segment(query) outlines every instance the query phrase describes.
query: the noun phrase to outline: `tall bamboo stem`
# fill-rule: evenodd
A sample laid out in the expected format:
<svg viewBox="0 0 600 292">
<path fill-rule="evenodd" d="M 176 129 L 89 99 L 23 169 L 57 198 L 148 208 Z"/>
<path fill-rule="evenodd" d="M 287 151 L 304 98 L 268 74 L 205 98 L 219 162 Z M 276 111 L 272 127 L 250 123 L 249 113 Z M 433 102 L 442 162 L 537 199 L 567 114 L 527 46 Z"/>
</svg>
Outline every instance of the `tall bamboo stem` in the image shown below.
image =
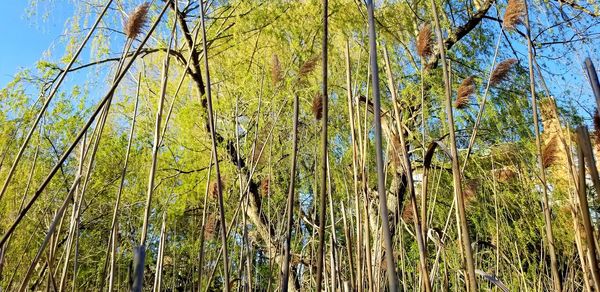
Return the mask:
<svg viewBox="0 0 600 292">
<path fill-rule="evenodd" d="M 445 46 L 435 1 L 431 0 L 432 13 L 435 24 L 435 32 L 442 65 L 445 93 L 445 105 L 450 142 L 450 152 L 451 152 L 454 192 L 458 213 L 458 225 L 462 246 L 463 257 L 466 267 L 466 283 L 469 291 L 473 292 L 477 291 L 477 286 L 475 272 L 475 265 L 473 259 L 467 222 L 464 202 L 458 153 L 457 149 L 452 108 L 452 101 L 448 67 L 446 61 Z"/>
<path fill-rule="evenodd" d="M 206 92 L 208 112 L 209 130 L 210 128 L 212 152 L 214 158 L 217 190 L 219 207 L 221 230 L 221 241 L 223 252 L 223 261 L 224 291 L 230 291 L 229 282 L 229 265 L 227 245 L 227 232 L 225 220 L 225 213 L 223 199 L 221 175 L 219 165 L 216 136 L 215 121 L 213 114 L 213 109 L 211 85 L 209 66 L 207 46 L 205 15 L 205 6 L 202 0 L 200 3 L 201 20 L 202 36 L 202 43 L 204 54 L 204 60 L 206 80 Z"/>
<path fill-rule="evenodd" d="M 380 103 L 379 80 L 377 58 L 377 44 L 374 15 L 374 5 L 372 0 L 367 0 L 369 32 L 370 65 L 372 76 L 372 85 L 374 109 L 375 139 L 375 146 L 378 184 L 379 206 L 379 211 L 382 222 L 382 230 L 384 241 L 387 269 L 389 291 L 398 291 L 398 280 L 396 274 L 396 267 L 393 254 L 394 253 L 389 225 L 385 179 L 382 142 L 381 109 Z"/>
<path fill-rule="evenodd" d="M 323 279 L 324 261 L 325 230 L 326 210 L 327 182 L 327 176 L 328 126 L 328 72 L 328 0 L 323 0 L 323 28 L 322 51 L 322 109 L 321 149 L 321 177 L 319 209 L 319 241 L 318 239 L 319 244 L 317 252 L 317 281 L 316 291 L 321 291 Z"/>
<path fill-rule="evenodd" d="M 534 125 L 534 130 L 538 161 L 538 167 L 540 174 L 540 181 L 542 185 L 543 193 L 543 210 L 545 222 L 546 236 L 549 254 L 551 262 L 551 268 L 554 290 L 560 292 L 561 290 L 561 283 L 555 249 L 550 206 L 549 205 L 548 193 L 545 169 L 543 164 L 541 140 L 539 125 L 536 91 L 535 87 L 534 58 L 534 53 L 531 38 L 531 29 L 529 21 L 529 9 L 527 4 L 527 0 L 524 0 L 525 5 L 525 25 L 527 32 L 528 60 L 529 68 L 530 94 L 531 94 L 532 110 Z"/>
</svg>

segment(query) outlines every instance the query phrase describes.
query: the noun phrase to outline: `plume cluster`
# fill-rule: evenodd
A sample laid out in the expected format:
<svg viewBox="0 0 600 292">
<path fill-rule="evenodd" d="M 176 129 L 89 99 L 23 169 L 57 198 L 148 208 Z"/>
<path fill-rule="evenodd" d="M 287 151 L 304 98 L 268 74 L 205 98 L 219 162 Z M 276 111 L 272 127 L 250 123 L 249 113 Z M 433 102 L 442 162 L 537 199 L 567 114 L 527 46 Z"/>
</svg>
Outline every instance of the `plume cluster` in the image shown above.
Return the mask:
<svg viewBox="0 0 600 292">
<path fill-rule="evenodd" d="M 457 97 L 454 104 L 457 109 L 462 109 L 468 106 L 470 99 L 471 95 L 475 92 L 475 85 L 474 78 L 473 76 L 469 76 L 463 80 L 457 91 Z"/>
<path fill-rule="evenodd" d="M 433 50 L 431 49 L 433 48 L 432 43 L 432 30 L 430 25 L 428 24 L 424 24 L 426 25 L 423 25 L 418 34 L 416 45 L 418 55 L 422 58 L 424 59 L 428 57 L 432 54 Z"/>
<path fill-rule="evenodd" d="M 491 86 L 495 86 L 509 78 L 509 74 L 513 66 L 517 63 L 517 59 L 512 58 L 503 61 L 498 64 L 492 73 L 491 77 L 490 78 L 490 84 Z"/>
<path fill-rule="evenodd" d="M 556 140 L 556 137 L 553 137 L 553 138 L 549 140 L 542 150 L 542 164 L 544 168 L 547 168 L 553 165 L 558 159 L 558 144 Z"/>
<path fill-rule="evenodd" d="M 283 76 L 280 62 L 278 57 L 275 53 L 272 58 L 271 67 L 271 77 L 273 86 L 277 86 L 283 79 Z"/>
<path fill-rule="evenodd" d="M 133 39 L 137 37 L 146 23 L 147 19 L 147 13 L 149 9 L 150 5 L 149 3 L 143 3 L 135 8 L 128 17 L 125 24 L 125 33 L 129 39 Z"/>
<path fill-rule="evenodd" d="M 504 15 L 503 24 L 504 29 L 509 31 L 511 30 L 515 30 L 517 25 L 522 24 L 525 14 L 526 8 L 525 4 L 523 0 L 509 0 L 506 10 Z"/>
<path fill-rule="evenodd" d="M 323 112 L 323 103 L 322 98 L 323 100 L 323 95 L 320 93 L 314 96 L 312 103 L 312 111 L 314 115 L 317 120 L 321 120 Z"/>
</svg>

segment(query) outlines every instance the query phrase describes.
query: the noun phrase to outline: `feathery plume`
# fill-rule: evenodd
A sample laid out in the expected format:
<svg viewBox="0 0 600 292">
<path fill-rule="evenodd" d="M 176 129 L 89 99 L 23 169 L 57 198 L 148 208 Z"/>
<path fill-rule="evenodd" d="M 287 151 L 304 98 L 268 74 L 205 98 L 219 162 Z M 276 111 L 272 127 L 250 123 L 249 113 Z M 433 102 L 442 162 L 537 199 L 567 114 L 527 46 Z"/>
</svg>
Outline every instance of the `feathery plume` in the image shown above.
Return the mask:
<svg viewBox="0 0 600 292">
<path fill-rule="evenodd" d="M 216 234 L 219 227 L 219 221 L 215 213 L 209 213 L 206 219 L 205 225 L 204 228 L 204 237 L 207 239 L 211 240 L 215 238 L 215 234 Z"/>
<path fill-rule="evenodd" d="M 542 162 L 543 168 L 547 168 L 553 165 L 558 159 L 558 145 L 556 139 L 556 137 L 554 137 L 543 147 L 542 152 Z"/>
<path fill-rule="evenodd" d="M 322 118 L 323 110 L 322 94 L 320 93 L 319 92 L 313 99 L 312 106 L 312 110 L 314 115 L 317 120 L 319 120 Z"/>
<path fill-rule="evenodd" d="M 125 33 L 129 39 L 134 39 L 140 33 L 142 29 L 145 25 L 147 20 L 147 13 L 149 9 L 150 4 L 146 2 L 136 7 L 131 13 L 128 17 L 125 24 Z"/>
<path fill-rule="evenodd" d="M 272 82 L 273 86 L 277 86 L 282 80 L 283 78 L 282 74 L 281 65 L 278 57 L 275 53 L 272 57 L 271 68 L 271 74 Z"/>
<path fill-rule="evenodd" d="M 430 25 L 428 24 L 424 24 L 426 25 L 423 25 L 418 34 L 416 46 L 418 55 L 422 58 L 426 58 L 430 56 L 433 52 L 432 47 L 433 49 L 432 42 L 432 30 Z"/>
<path fill-rule="evenodd" d="M 305 77 L 313 71 L 316 67 L 319 60 L 319 55 L 314 55 L 314 56 L 310 58 L 302 64 L 299 70 L 299 74 L 301 78 Z"/>
<path fill-rule="evenodd" d="M 492 73 L 490 80 L 490 84 L 491 86 L 495 86 L 504 81 L 508 79 L 510 71 L 514 65 L 515 64 L 517 63 L 517 59 L 512 58 L 503 61 L 498 64 Z"/>
<path fill-rule="evenodd" d="M 462 109 L 468 106 L 470 99 L 471 95 L 474 93 L 475 89 L 475 85 L 474 78 L 473 76 L 469 76 L 463 80 L 457 91 L 457 97 L 454 104 L 457 109 Z"/>
<path fill-rule="evenodd" d="M 508 31 L 516 29 L 516 26 L 523 23 L 523 19 L 525 15 L 525 8 L 526 10 L 525 4 L 523 0 L 509 0 L 508 5 L 505 12 L 503 21 L 503 25 L 504 29 Z"/>
</svg>

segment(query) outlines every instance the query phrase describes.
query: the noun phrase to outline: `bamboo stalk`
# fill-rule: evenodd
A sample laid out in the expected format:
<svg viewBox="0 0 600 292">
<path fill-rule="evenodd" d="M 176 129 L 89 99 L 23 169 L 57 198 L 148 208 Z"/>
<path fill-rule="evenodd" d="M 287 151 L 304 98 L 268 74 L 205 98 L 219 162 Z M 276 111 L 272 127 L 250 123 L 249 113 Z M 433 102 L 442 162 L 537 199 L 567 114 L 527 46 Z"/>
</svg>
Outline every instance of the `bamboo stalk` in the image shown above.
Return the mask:
<svg viewBox="0 0 600 292">
<path fill-rule="evenodd" d="M 319 227 L 318 232 L 319 234 L 317 256 L 317 274 L 316 291 L 322 291 L 324 260 L 325 231 L 326 209 L 327 183 L 327 167 L 328 139 L 328 71 L 328 0 L 323 0 L 323 27 L 322 50 L 322 118 L 321 141 L 321 170 L 319 212 Z"/>
<path fill-rule="evenodd" d="M 119 212 L 119 208 L 122 194 L 129 161 L 131 147 L 133 139 L 137 117 L 141 80 L 141 72 L 138 76 L 138 81 L 136 93 L 136 98 L 131 126 L 128 141 L 124 162 L 123 168 L 121 172 L 121 176 L 117 196 L 115 203 L 111 225 L 110 252 L 110 262 L 109 283 L 108 292 L 113 292 L 114 287 L 116 260 L 116 249 L 118 244 L 117 235 L 117 224 Z"/>
<path fill-rule="evenodd" d="M 400 150 L 403 160 L 403 164 L 407 180 L 407 185 L 410 197 L 411 207 L 413 210 L 413 220 L 416 236 L 417 243 L 419 250 L 420 266 L 422 282 L 425 291 L 427 292 L 431 291 L 431 285 L 429 280 L 427 262 L 427 250 L 424 238 L 424 230 L 421 225 L 422 223 L 419 218 L 419 213 L 414 186 L 413 176 L 411 163 L 408 152 L 409 150 L 405 140 L 403 125 L 398 104 L 397 94 L 391 69 L 387 48 L 384 46 L 383 50 L 389 89 L 391 93 L 394 112 L 395 123 L 401 146 Z"/>
<path fill-rule="evenodd" d="M 288 291 L 289 267 L 290 255 L 291 233 L 293 221 L 293 212 L 295 188 L 296 169 L 297 161 L 297 154 L 298 144 L 297 146 L 299 103 L 298 95 L 294 94 L 293 130 L 292 135 L 293 144 L 292 149 L 292 155 L 290 173 L 290 181 L 288 190 L 287 211 L 284 247 L 284 261 L 281 274 L 281 291 L 285 292 Z"/>
<path fill-rule="evenodd" d="M 545 171 L 542 159 L 542 151 L 537 104 L 537 100 L 535 86 L 535 76 L 533 67 L 534 65 L 533 61 L 534 57 L 533 46 L 531 38 L 531 29 L 529 21 L 529 9 L 527 4 L 527 0 L 523 0 L 525 9 L 525 25 L 527 32 L 528 58 L 529 68 L 530 90 L 532 106 L 536 144 L 538 160 L 538 165 L 543 192 L 543 210 L 545 222 L 546 236 L 548 247 L 548 251 L 551 261 L 551 268 L 554 290 L 559 292 L 562 290 L 561 283 L 556 256 L 552 226 L 551 214 L 548 196 L 547 184 Z"/>
<path fill-rule="evenodd" d="M 450 142 L 450 150 L 452 162 L 452 167 L 454 192 L 458 213 L 458 228 L 462 245 L 463 259 L 465 263 L 467 272 L 466 274 L 466 283 L 469 291 L 473 292 L 477 291 L 477 285 L 475 271 L 475 266 L 471 249 L 469 233 L 466 216 L 462 186 L 462 181 L 455 135 L 454 122 L 452 107 L 451 87 L 449 81 L 449 73 L 446 62 L 445 46 L 443 38 L 442 31 L 437 11 L 437 7 L 435 1 L 431 0 L 432 12 L 435 24 L 435 30 L 440 56 L 440 60 L 442 67 L 445 89 L 445 105 Z"/>
<path fill-rule="evenodd" d="M 213 109 L 211 85 L 208 57 L 205 16 L 205 7 L 203 1 L 200 1 L 201 22 L 202 34 L 202 45 L 204 53 L 204 60 L 206 80 L 206 92 L 208 112 L 209 130 L 210 128 L 212 150 L 214 158 L 216 179 L 221 229 L 221 242 L 223 251 L 224 290 L 228 292 L 230 289 L 229 285 L 230 281 L 229 274 L 229 265 L 227 245 L 227 240 L 226 236 L 227 232 L 225 220 L 225 213 L 223 199 L 221 176 L 218 157 L 215 125 L 215 121 L 213 113 Z"/>
<path fill-rule="evenodd" d="M 577 149 L 578 153 L 579 185 L 578 191 L 579 199 L 579 208 L 582 215 L 582 219 L 586 235 L 588 251 L 588 257 L 590 268 L 595 290 L 600 290 L 600 273 L 598 269 L 598 264 L 596 256 L 596 246 L 594 240 L 594 230 L 591 223 L 588 202 L 586 191 L 586 175 L 585 164 L 587 159 L 589 164 L 589 157 L 586 159 L 586 155 L 584 150 L 585 140 L 589 141 L 589 137 L 587 134 L 587 130 L 585 126 L 579 126 L 577 129 L 577 136 L 579 144 Z"/>
<path fill-rule="evenodd" d="M 389 225 L 385 179 L 382 143 L 382 137 L 381 114 L 379 86 L 379 80 L 377 60 L 377 54 L 376 35 L 374 15 L 374 5 L 372 0 L 368 0 L 367 3 L 369 30 L 370 60 L 370 64 L 372 75 L 372 79 L 374 111 L 375 135 L 375 145 L 378 183 L 379 207 L 379 211 L 382 222 L 382 230 L 386 255 L 387 272 L 389 291 L 398 291 L 398 282 L 396 274 L 396 267 L 393 254 L 392 242 Z"/>
</svg>

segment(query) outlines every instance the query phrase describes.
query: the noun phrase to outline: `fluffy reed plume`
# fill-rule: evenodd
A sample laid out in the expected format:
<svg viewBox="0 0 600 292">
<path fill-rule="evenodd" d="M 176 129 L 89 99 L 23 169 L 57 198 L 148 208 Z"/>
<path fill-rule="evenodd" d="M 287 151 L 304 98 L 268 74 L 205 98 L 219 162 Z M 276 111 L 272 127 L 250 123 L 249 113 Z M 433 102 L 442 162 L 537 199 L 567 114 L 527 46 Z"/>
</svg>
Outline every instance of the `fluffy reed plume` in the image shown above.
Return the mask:
<svg viewBox="0 0 600 292">
<path fill-rule="evenodd" d="M 431 26 L 428 24 L 424 24 L 426 25 L 423 25 L 418 34 L 416 46 L 418 55 L 422 58 L 426 58 L 430 56 L 433 52 L 432 47 L 433 49 L 432 42 L 432 33 Z"/>
<path fill-rule="evenodd" d="M 263 197 L 269 196 L 270 186 L 270 179 L 268 178 L 266 178 L 261 181 L 261 193 Z"/>
<path fill-rule="evenodd" d="M 511 30 L 515 30 L 517 25 L 522 24 L 525 14 L 525 8 L 526 10 L 525 4 L 523 0 L 509 0 L 504 16 L 503 25 L 504 29 L 509 31 Z"/>
<path fill-rule="evenodd" d="M 277 86 L 283 79 L 282 71 L 281 69 L 281 65 L 278 57 L 275 53 L 272 57 L 271 68 L 271 77 L 273 86 Z"/>
<path fill-rule="evenodd" d="M 209 189 L 209 195 L 212 197 L 210 198 L 217 199 L 218 197 L 218 188 L 217 183 L 216 181 L 212 181 L 210 184 Z M 223 181 L 221 181 L 221 185 L 223 186 Z"/>
<path fill-rule="evenodd" d="M 217 216 L 215 213 L 211 213 L 207 216 L 204 228 L 204 237 L 209 240 L 210 240 L 214 239 L 217 232 L 218 231 L 219 223 Z"/>
<path fill-rule="evenodd" d="M 305 77 L 313 71 L 316 67 L 318 63 L 320 55 L 314 55 L 302 64 L 299 70 L 299 74 L 301 78 Z"/>
<path fill-rule="evenodd" d="M 128 17 L 125 24 L 125 33 L 129 39 L 134 39 L 140 33 L 142 29 L 145 25 L 147 20 L 147 13 L 149 9 L 150 5 L 149 3 L 143 3 L 135 8 Z"/>
<path fill-rule="evenodd" d="M 323 113 L 323 109 L 322 94 L 318 93 L 320 94 L 315 95 L 312 102 L 312 111 L 314 115 L 317 120 L 321 120 Z"/>
<path fill-rule="evenodd" d="M 556 137 L 554 137 L 543 147 L 542 152 L 542 164 L 544 168 L 547 168 L 553 165 L 558 159 L 558 144 L 556 140 Z"/>
<path fill-rule="evenodd" d="M 594 139 L 595 147 L 598 149 L 600 149 L 600 112 L 596 108 L 593 119 L 594 125 Z"/>
<path fill-rule="evenodd" d="M 408 205 L 406 206 L 404 206 L 402 213 L 402 219 L 406 222 L 404 223 L 408 224 L 413 222 L 414 214 L 413 209 Z"/>
<path fill-rule="evenodd" d="M 465 78 L 462 82 L 458 89 L 457 96 L 457 97 L 454 104 L 457 109 L 462 109 L 468 106 L 470 99 L 471 95 L 474 93 L 475 89 L 475 85 L 474 78 L 473 76 L 468 76 L 470 77 Z"/>
<path fill-rule="evenodd" d="M 490 80 L 490 84 L 491 86 L 495 86 L 504 81 L 508 79 L 509 75 L 510 72 L 513 66 L 517 63 L 517 59 L 512 58 L 503 61 L 498 64 L 492 73 Z"/>
</svg>

